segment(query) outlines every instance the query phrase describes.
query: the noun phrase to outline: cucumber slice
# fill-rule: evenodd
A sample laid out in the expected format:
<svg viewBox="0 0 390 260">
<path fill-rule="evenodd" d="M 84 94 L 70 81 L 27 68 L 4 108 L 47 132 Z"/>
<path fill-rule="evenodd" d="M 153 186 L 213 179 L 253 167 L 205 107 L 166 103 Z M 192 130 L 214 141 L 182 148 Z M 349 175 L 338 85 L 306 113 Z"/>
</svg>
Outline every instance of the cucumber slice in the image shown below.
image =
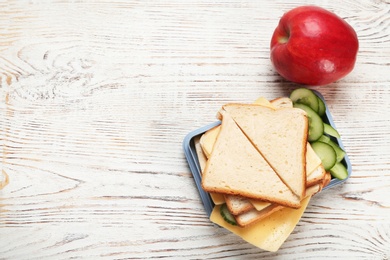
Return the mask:
<svg viewBox="0 0 390 260">
<path fill-rule="evenodd" d="M 295 108 L 299 108 L 303 110 L 307 113 L 309 124 L 308 139 L 309 143 L 317 140 L 323 135 L 324 131 L 324 124 L 320 116 L 313 110 L 309 107 L 303 104 L 297 103 L 292 104 Z"/>
<path fill-rule="evenodd" d="M 295 103 L 299 103 L 308 106 L 317 113 L 319 109 L 318 98 L 311 90 L 304 88 L 298 88 L 291 92 L 290 97 L 291 100 Z"/>
<path fill-rule="evenodd" d="M 328 144 L 335 150 L 337 159 L 336 157 L 337 162 L 341 162 L 344 158 L 346 153 L 338 144 L 331 140 L 332 139 L 328 136 L 324 135 L 317 140 Z"/>
<path fill-rule="evenodd" d="M 332 146 L 326 143 L 318 141 L 311 143 L 312 148 L 321 160 L 324 168 L 326 169 L 324 170 L 329 170 L 336 164 L 337 160 L 337 156 L 335 151 Z"/>
<path fill-rule="evenodd" d="M 318 108 L 318 112 L 317 112 L 320 117 L 324 116 L 326 111 L 326 107 L 324 101 L 320 98 L 317 96 L 318 104 L 319 105 Z"/>
<path fill-rule="evenodd" d="M 325 123 L 324 124 L 324 133 L 325 133 L 336 138 L 340 138 L 340 136 L 337 130 L 330 125 Z"/>
<path fill-rule="evenodd" d="M 224 220 L 228 223 L 232 225 L 237 225 L 237 223 L 234 217 L 230 212 L 227 207 L 226 203 L 225 203 L 220 206 L 220 213 Z"/>
<path fill-rule="evenodd" d="M 342 163 L 339 162 L 335 164 L 330 170 L 331 175 L 336 178 L 342 180 L 346 179 L 348 176 L 348 172 L 346 168 Z"/>
</svg>

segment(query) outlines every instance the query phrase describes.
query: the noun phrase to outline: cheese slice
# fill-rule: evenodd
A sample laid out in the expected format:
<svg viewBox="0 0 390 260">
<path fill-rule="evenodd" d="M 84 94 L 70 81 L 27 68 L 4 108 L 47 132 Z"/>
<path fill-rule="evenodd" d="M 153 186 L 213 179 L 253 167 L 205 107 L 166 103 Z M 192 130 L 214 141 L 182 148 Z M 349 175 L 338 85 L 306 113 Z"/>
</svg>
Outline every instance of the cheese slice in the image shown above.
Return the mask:
<svg viewBox="0 0 390 260">
<path fill-rule="evenodd" d="M 255 200 L 251 199 L 250 201 L 251 203 L 257 211 L 259 211 L 263 210 L 271 205 L 271 203 L 258 200 Z"/>
<path fill-rule="evenodd" d="M 321 160 L 312 148 L 309 142 L 307 142 L 306 157 L 306 169 L 307 177 L 311 175 L 321 164 L 322 163 Z"/>
<path fill-rule="evenodd" d="M 225 203 L 225 199 L 224 195 L 223 195 L 219 193 L 210 193 L 210 196 L 212 200 L 215 205 L 220 205 L 224 203 Z"/>
<path fill-rule="evenodd" d="M 297 209 L 288 208 L 286 207 L 255 223 L 244 228 L 232 225 L 226 222 L 222 217 L 220 213 L 220 206 L 215 206 L 211 214 L 210 219 L 213 223 L 225 228 L 231 232 L 237 235 L 249 243 L 264 250 L 274 252 L 278 250 L 292 232 L 302 216 L 310 200 L 310 196 L 301 201 L 301 207 Z"/>
<path fill-rule="evenodd" d="M 256 100 L 255 100 L 254 104 L 257 104 L 271 108 L 275 108 L 274 104 L 273 106 L 272 103 L 270 101 L 263 97 L 260 97 Z"/>
</svg>

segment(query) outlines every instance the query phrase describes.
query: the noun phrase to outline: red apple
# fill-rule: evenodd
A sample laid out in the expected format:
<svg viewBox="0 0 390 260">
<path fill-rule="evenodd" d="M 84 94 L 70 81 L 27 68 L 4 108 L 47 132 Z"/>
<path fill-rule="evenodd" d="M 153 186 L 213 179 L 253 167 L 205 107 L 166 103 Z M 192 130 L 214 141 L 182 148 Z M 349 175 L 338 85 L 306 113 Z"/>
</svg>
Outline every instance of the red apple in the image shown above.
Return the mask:
<svg viewBox="0 0 390 260">
<path fill-rule="evenodd" d="M 355 31 L 347 22 L 333 13 L 322 8 L 314 6 L 302 6 L 291 10 L 283 15 L 271 39 L 271 60 L 275 68 L 280 75 L 288 80 L 298 83 L 309 85 L 325 85 L 338 80 L 345 76 L 352 71 L 355 63 L 358 50 L 358 39 Z"/>
</svg>

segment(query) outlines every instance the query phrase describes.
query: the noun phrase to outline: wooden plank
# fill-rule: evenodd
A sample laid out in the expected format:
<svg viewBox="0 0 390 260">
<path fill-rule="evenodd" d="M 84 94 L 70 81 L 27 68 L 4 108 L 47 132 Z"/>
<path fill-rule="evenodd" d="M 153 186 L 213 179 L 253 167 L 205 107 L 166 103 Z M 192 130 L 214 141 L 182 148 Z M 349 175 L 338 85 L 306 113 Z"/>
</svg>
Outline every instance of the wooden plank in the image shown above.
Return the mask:
<svg viewBox="0 0 390 260">
<path fill-rule="evenodd" d="M 207 218 L 183 153 L 181 140 L 192 130 L 215 121 L 215 115 L 222 104 L 229 102 L 251 102 L 261 95 L 270 99 L 289 94 L 297 85 L 283 80 L 273 69 L 269 59 L 269 41 L 280 16 L 286 11 L 303 3 L 279 1 L 235 1 L 211 2 L 195 1 L 119 1 L 94 3 L 63 1 L 47 2 L 3 1 L 0 5 L 0 138 L 1 169 L 8 173 L 10 182 L 0 193 L 0 259 L 32 259 L 105 258 L 114 259 L 165 258 L 184 259 L 323 258 L 327 257 L 385 259 L 390 258 L 390 205 L 388 200 L 390 184 L 390 104 L 389 75 L 390 7 L 386 1 L 311 1 L 341 15 L 355 28 L 359 37 L 360 47 L 356 67 L 347 77 L 326 87 L 312 87 L 321 92 L 327 101 L 353 166 L 352 177 L 343 185 L 319 194 L 313 199 L 297 228 L 277 253 L 261 251 L 211 223 Z"/>
</svg>

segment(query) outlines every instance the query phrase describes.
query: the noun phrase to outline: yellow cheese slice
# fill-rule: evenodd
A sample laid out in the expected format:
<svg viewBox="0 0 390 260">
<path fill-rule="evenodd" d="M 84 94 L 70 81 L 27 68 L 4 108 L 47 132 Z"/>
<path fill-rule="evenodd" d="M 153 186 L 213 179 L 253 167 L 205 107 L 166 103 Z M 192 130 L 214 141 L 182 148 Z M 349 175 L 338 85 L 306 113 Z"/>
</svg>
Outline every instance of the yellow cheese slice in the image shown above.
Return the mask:
<svg viewBox="0 0 390 260">
<path fill-rule="evenodd" d="M 271 108 L 275 109 L 275 105 L 274 107 L 271 102 L 265 98 L 264 97 L 260 97 L 256 100 L 255 100 L 254 104 L 256 104 Z"/>
<path fill-rule="evenodd" d="M 219 193 L 210 193 L 210 196 L 212 200 L 215 205 L 221 205 L 226 202 L 225 201 L 224 195 L 223 195 Z"/>
<path fill-rule="evenodd" d="M 321 160 L 312 148 L 309 142 L 307 142 L 306 161 L 306 169 L 307 177 L 311 175 L 311 174 L 316 168 L 322 164 Z"/>
<path fill-rule="evenodd" d="M 286 207 L 255 223 L 244 228 L 232 225 L 226 222 L 222 217 L 220 213 L 220 206 L 215 206 L 209 219 L 214 223 L 227 229 L 249 243 L 264 250 L 274 252 L 278 250 L 294 229 L 304 212 L 310 200 L 310 196 L 302 200 L 300 209 L 294 209 Z"/>
<path fill-rule="evenodd" d="M 255 200 L 251 199 L 250 201 L 251 203 L 257 211 L 259 211 L 263 210 L 271 205 L 271 203 L 258 200 Z"/>
</svg>

